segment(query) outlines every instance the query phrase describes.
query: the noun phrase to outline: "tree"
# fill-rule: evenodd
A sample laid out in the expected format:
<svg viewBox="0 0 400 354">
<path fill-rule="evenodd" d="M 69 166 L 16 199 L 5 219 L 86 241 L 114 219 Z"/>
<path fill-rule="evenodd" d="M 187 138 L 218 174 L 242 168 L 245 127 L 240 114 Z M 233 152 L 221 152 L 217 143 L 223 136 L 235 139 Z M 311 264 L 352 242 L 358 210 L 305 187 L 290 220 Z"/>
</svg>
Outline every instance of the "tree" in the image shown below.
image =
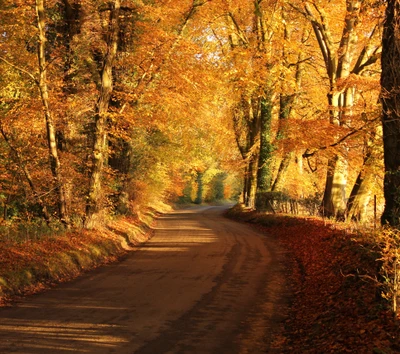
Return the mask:
<svg viewBox="0 0 400 354">
<path fill-rule="evenodd" d="M 225 54 L 225 60 L 233 66 L 231 84 L 238 93 L 237 102 L 233 111 L 234 127 L 237 145 L 242 157 L 244 165 L 244 184 L 242 196 L 245 205 L 252 208 L 256 208 L 257 193 L 265 192 L 271 188 L 272 174 L 271 164 L 272 158 L 272 123 L 274 102 L 276 95 L 274 88 L 277 79 L 274 73 L 276 65 L 273 54 L 279 52 L 273 45 L 273 40 L 278 22 L 273 15 L 276 11 L 276 7 L 271 4 L 260 1 L 256 1 L 243 8 L 231 3 L 226 13 L 226 17 L 228 32 L 226 41 L 230 46 L 228 54 Z"/>
<path fill-rule="evenodd" d="M 382 90 L 381 97 L 383 113 L 382 117 L 383 129 L 384 155 L 385 173 L 384 184 L 385 208 L 382 217 L 382 223 L 397 226 L 400 224 L 400 89 L 400 69 L 399 65 L 400 61 L 400 2 L 397 0 L 387 0 L 386 15 L 382 40 L 382 58 L 381 63 L 382 69 L 381 80 Z"/>
<path fill-rule="evenodd" d="M 329 120 L 331 124 L 340 127 L 351 125 L 351 117 L 355 114 L 352 110 L 354 103 L 356 90 L 355 86 L 340 84 L 354 75 L 359 75 L 369 66 L 375 63 L 380 58 L 380 44 L 373 44 L 378 32 L 379 22 L 370 24 L 366 21 L 362 22 L 368 12 L 369 7 L 374 7 L 367 2 L 356 0 L 346 0 L 345 4 L 346 8 L 343 21 L 343 29 L 337 41 L 331 27 L 334 27 L 325 8 L 315 3 L 305 3 L 304 10 L 294 7 L 299 11 L 310 21 L 322 55 L 324 60 L 326 72 L 329 82 L 328 100 L 329 110 Z M 324 216 L 343 218 L 346 210 L 346 189 L 348 170 L 348 164 L 344 153 L 333 153 L 329 159 L 323 199 L 321 207 Z M 369 34 L 360 47 L 357 30 L 361 26 L 363 32 L 367 30 Z"/>
<path fill-rule="evenodd" d="M 281 90 L 279 96 L 278 131 L 277 129 L 275 145 L 278 146 L 280 142 L 284 141 L 287 136 L 287 132 L 290 124 L 295 124 L 292 120 L 297 102 L 301 92 L 303 76 L 304 76 L 304 66 L 308 59 L 305 52 L 297 47 L 295 51 L 298 52 L 297 57 L 294 62 L 291 62 L 293 56 L 288 53 L 287 46 L 296 41 L 293 34 L 293 28 L 298 22 L 294 20 L 289 25 L 285 19 L 283 35 L 283 41 L 288 44 L 282 47 L 282 56 L 284 63 L 280 75 Z M 282 191 L 286 175 L 294 153 L 293 149 L 285 149 L 282 156 L 275 178 L 272 183 L 271 187 L 271 191 Z M 303 46 L 309 36 L 308 30 L 304 29 L 299 43 Z M 290 80 L 289 75 L 294 69 L 294 80 Z"/>
<path fill-rule="evenodd" d="M 118 48 L 118 44 L 120 28 L 119 24 L 120 18 L 120 9 L 121 5 L 119 0 L 115 0 L 111 5 L 109 17 L 108 31 L 106 34 L 106 52 L 103 61 L 101 73 L 101 83 L 99 95 L 95 111 L 95 128 L 92 161 L 92 169 L 90 179 L 88 199 L 86 211 L 86 219 L 85 223 L 87 228 L 91 228 L 95 225 L 96 219 L 102 209 L 102 181 L 103 170 L 108 151 L 108 146 L 107 129 L 110 99 L 113 91 L 113 70 Z"/>
<path fill-rule="evenodd" d="M 58 196 L 59 215 L 62 222 L 68 227 L 70 223 L 69 216 L 67 212 L 67 205 L 65 188 L 65 184 L 61 172 L 61 163 L 59 157 L 56 140 L 56 131 L 53 117 L 51 113 L 49 99 L 47 80 L 47 71 L 46 48 L 46 44 L 47 40 L 46 35 L 45 10 L 44 5 L 44 0 L 36 0 L 36 12 L 38 21 L 37 21 L 39 33 L 38 50 L 38 56 L 39 78 L 38 83 L 40 94 L 42 101 L 45 118 L 50 161 L 51 170 L 57 190 Z"/>
<path fill-rule="evenodd" d="M 380 173 L 375 169 L 381 167 L 379 163 L 380 157 L 381 144 L 379 144 L 379 138 L 381 135 L 381 131 L 376 126 L 376 128 L 366 132 L 364 137 L 363 162 L 347 201 L 346 214 L 347 219 L 360 222 L 364 221 L 366 215 L 366 211 L 371 195 L 373 184 L 376 177 Z"/>
<path fill-rule="evenodd" d="M 36 16 L 36 26 L 38 30 L 36 48 L 37 46 L 37 73 L 34 74 L 29 70 L 9 60 L 0 55 L 0 61 L 23 74 L 35 83 L 38 88 L 45 120 L 46 133 L 49 161 L 54 184 L 54 188 L 57 193 L 58 216 L 61 221 L 66 227 L 69 227 L 70 222 L 67 210 L 67 200 L 64 179 L 62 175 L 62 169 L 56 140 L 56 131 L 55 124 L 50 104 L 48 85 L 48 62 L 47 58 L 50 51 L 47 44 L 48 40 L 46 33 L 47 26 L 45 8 L 43 0 L 36 0 L 35 6 Z M 26 165 L 17 153 L 17 159 L 20 163 L 28 182 L 32 189 L 35 196 L 38 196 L 38 194 L 29 173 Z M 49 215 L 45 206 L 41 198 L 36 197 L 48 222 Z M 4 128 L 2 128 L 3 138 L 10 142 L 5 133 Z M 5 32 L 7 38 L 11 33 Z M 9 143 L 10 148 L 16 150 Z M 15 8 L 11 4 L 9 8 Z M 32 49 L 27 48 L 29 52 Z"/>
</svg>

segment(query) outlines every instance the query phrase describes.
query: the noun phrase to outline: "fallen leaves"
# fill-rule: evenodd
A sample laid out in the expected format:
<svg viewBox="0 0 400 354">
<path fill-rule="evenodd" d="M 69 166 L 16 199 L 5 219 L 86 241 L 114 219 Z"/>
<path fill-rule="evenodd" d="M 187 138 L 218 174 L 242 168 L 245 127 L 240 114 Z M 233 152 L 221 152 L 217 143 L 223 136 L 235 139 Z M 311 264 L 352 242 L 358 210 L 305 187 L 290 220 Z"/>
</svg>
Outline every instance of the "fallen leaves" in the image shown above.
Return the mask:
<svg viewBox="0 0 400 354">
<path fill-rule="evenodd" d="M 399 326 L 395 321 L 384 300 L 379 298 L 376 283 L 372 281 L 378 270 L 375 255 L 367 249 L 355 235 L 349 235 L 316 219 L 308 219 L 274 216 L 274 222 L 269 214 L 264 220 L 262 215 L 251 212 L 235 213 L 234 218 L 249 220 L 269 236 L 274 237 L 288 252 L 286 268 L 288 280 L 292 293 L 292 300 L 287 319 L 284 324 L 284 330 L 276 335 L 272 346 L 281 353 L 379 353 L 392 354 L 400 352 Z M 369 275 L 370 279 L 361 275 Z"/>
<path fill-rule="evenodd" d="M 115 261 L 127 251 L 124 247 L 127 238 L 131 244 L 138 244 L 150 236 L 148 225 L 144 222 L 122 218 L 112 223 L 113 229 L 109 228 L 102 230 L 82 230 L 60 236 L 51 236 L 23 242 L 18 242 L 7 239 L 0 239 L 0 306 L 8 304 L 9 300 L 17 295 L 24 295 L 36 293 L 54 284 L 67 281 L 90 269 Z"/>
</svg>

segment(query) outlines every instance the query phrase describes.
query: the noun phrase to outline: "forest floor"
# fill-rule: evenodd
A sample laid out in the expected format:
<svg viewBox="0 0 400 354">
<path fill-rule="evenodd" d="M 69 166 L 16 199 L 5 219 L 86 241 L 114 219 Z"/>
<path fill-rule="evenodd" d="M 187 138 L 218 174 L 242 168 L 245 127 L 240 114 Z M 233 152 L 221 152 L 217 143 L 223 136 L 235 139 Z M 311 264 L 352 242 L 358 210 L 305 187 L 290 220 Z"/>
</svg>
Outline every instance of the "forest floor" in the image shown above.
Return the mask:
<svg viewBox="0 0 400 354">
<path fill-rule="evenodd" d="M 281 332 L 275 335 L 274 346 L 279 353 L 366 353 L 387 354 L 400 353 L 400 328 L 389 308 L 388 303 L 377 295 L 379 290 L 375 282 L 369 279 L 377 276 L 377 255 L 364 244 L 365 239 L 355 234 L 350 234 L 344 229 L 337 225 L 313 218 L 299 218 L 287 216 L 276 216 L 234 209 L 230 213 L 230 217 L 242 221 L 253 223 L 259 230 L 272 237 L 287 251 L 286 268 L 291 297 L 291 302 L 287 318 L 281 326 Z"/>
</svg>

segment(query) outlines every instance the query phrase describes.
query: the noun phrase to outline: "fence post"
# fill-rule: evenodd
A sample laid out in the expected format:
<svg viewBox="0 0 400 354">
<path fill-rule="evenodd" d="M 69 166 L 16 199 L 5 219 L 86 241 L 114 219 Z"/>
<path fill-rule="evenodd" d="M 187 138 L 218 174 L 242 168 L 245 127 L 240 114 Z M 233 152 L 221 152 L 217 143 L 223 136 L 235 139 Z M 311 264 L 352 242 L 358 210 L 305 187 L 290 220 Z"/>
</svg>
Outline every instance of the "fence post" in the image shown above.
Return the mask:
<svg viewBox="0 0 400 354">
<path fill-rule="evenodd" d="M 376 230 L 377 224 L 377 197 L 378 196 L 374 195 L 374 230 Z"/>
</svg>

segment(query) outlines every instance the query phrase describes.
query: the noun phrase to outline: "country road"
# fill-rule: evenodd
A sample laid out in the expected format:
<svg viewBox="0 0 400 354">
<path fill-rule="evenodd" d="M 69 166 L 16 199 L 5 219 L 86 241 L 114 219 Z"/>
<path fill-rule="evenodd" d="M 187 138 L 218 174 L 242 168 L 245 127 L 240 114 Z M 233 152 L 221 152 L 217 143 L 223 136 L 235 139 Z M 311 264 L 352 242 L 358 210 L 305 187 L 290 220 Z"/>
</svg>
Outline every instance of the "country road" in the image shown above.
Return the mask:
<svg viewBox="0 0 400 354">
<path fill-rule="evenodd" d="M 281 261 L 283 257 L 274 242 L 246 225 L 222 217 L 223 207 L 195 207 L 164 214 L 156 223 L 154 236 L 148 243 L 131 253 L 119 263 L 103 267 L 87 274 L 74 281 L 37 295 L 25 298 L 12 307 L 0 309 L 0 353 L 114 353 L 118 354 L 201 353 L 246 353 L 253 354 L 269 352 L 272 331 L 283 315 L 285 307 L 285 287 Z"/>
</svg>

